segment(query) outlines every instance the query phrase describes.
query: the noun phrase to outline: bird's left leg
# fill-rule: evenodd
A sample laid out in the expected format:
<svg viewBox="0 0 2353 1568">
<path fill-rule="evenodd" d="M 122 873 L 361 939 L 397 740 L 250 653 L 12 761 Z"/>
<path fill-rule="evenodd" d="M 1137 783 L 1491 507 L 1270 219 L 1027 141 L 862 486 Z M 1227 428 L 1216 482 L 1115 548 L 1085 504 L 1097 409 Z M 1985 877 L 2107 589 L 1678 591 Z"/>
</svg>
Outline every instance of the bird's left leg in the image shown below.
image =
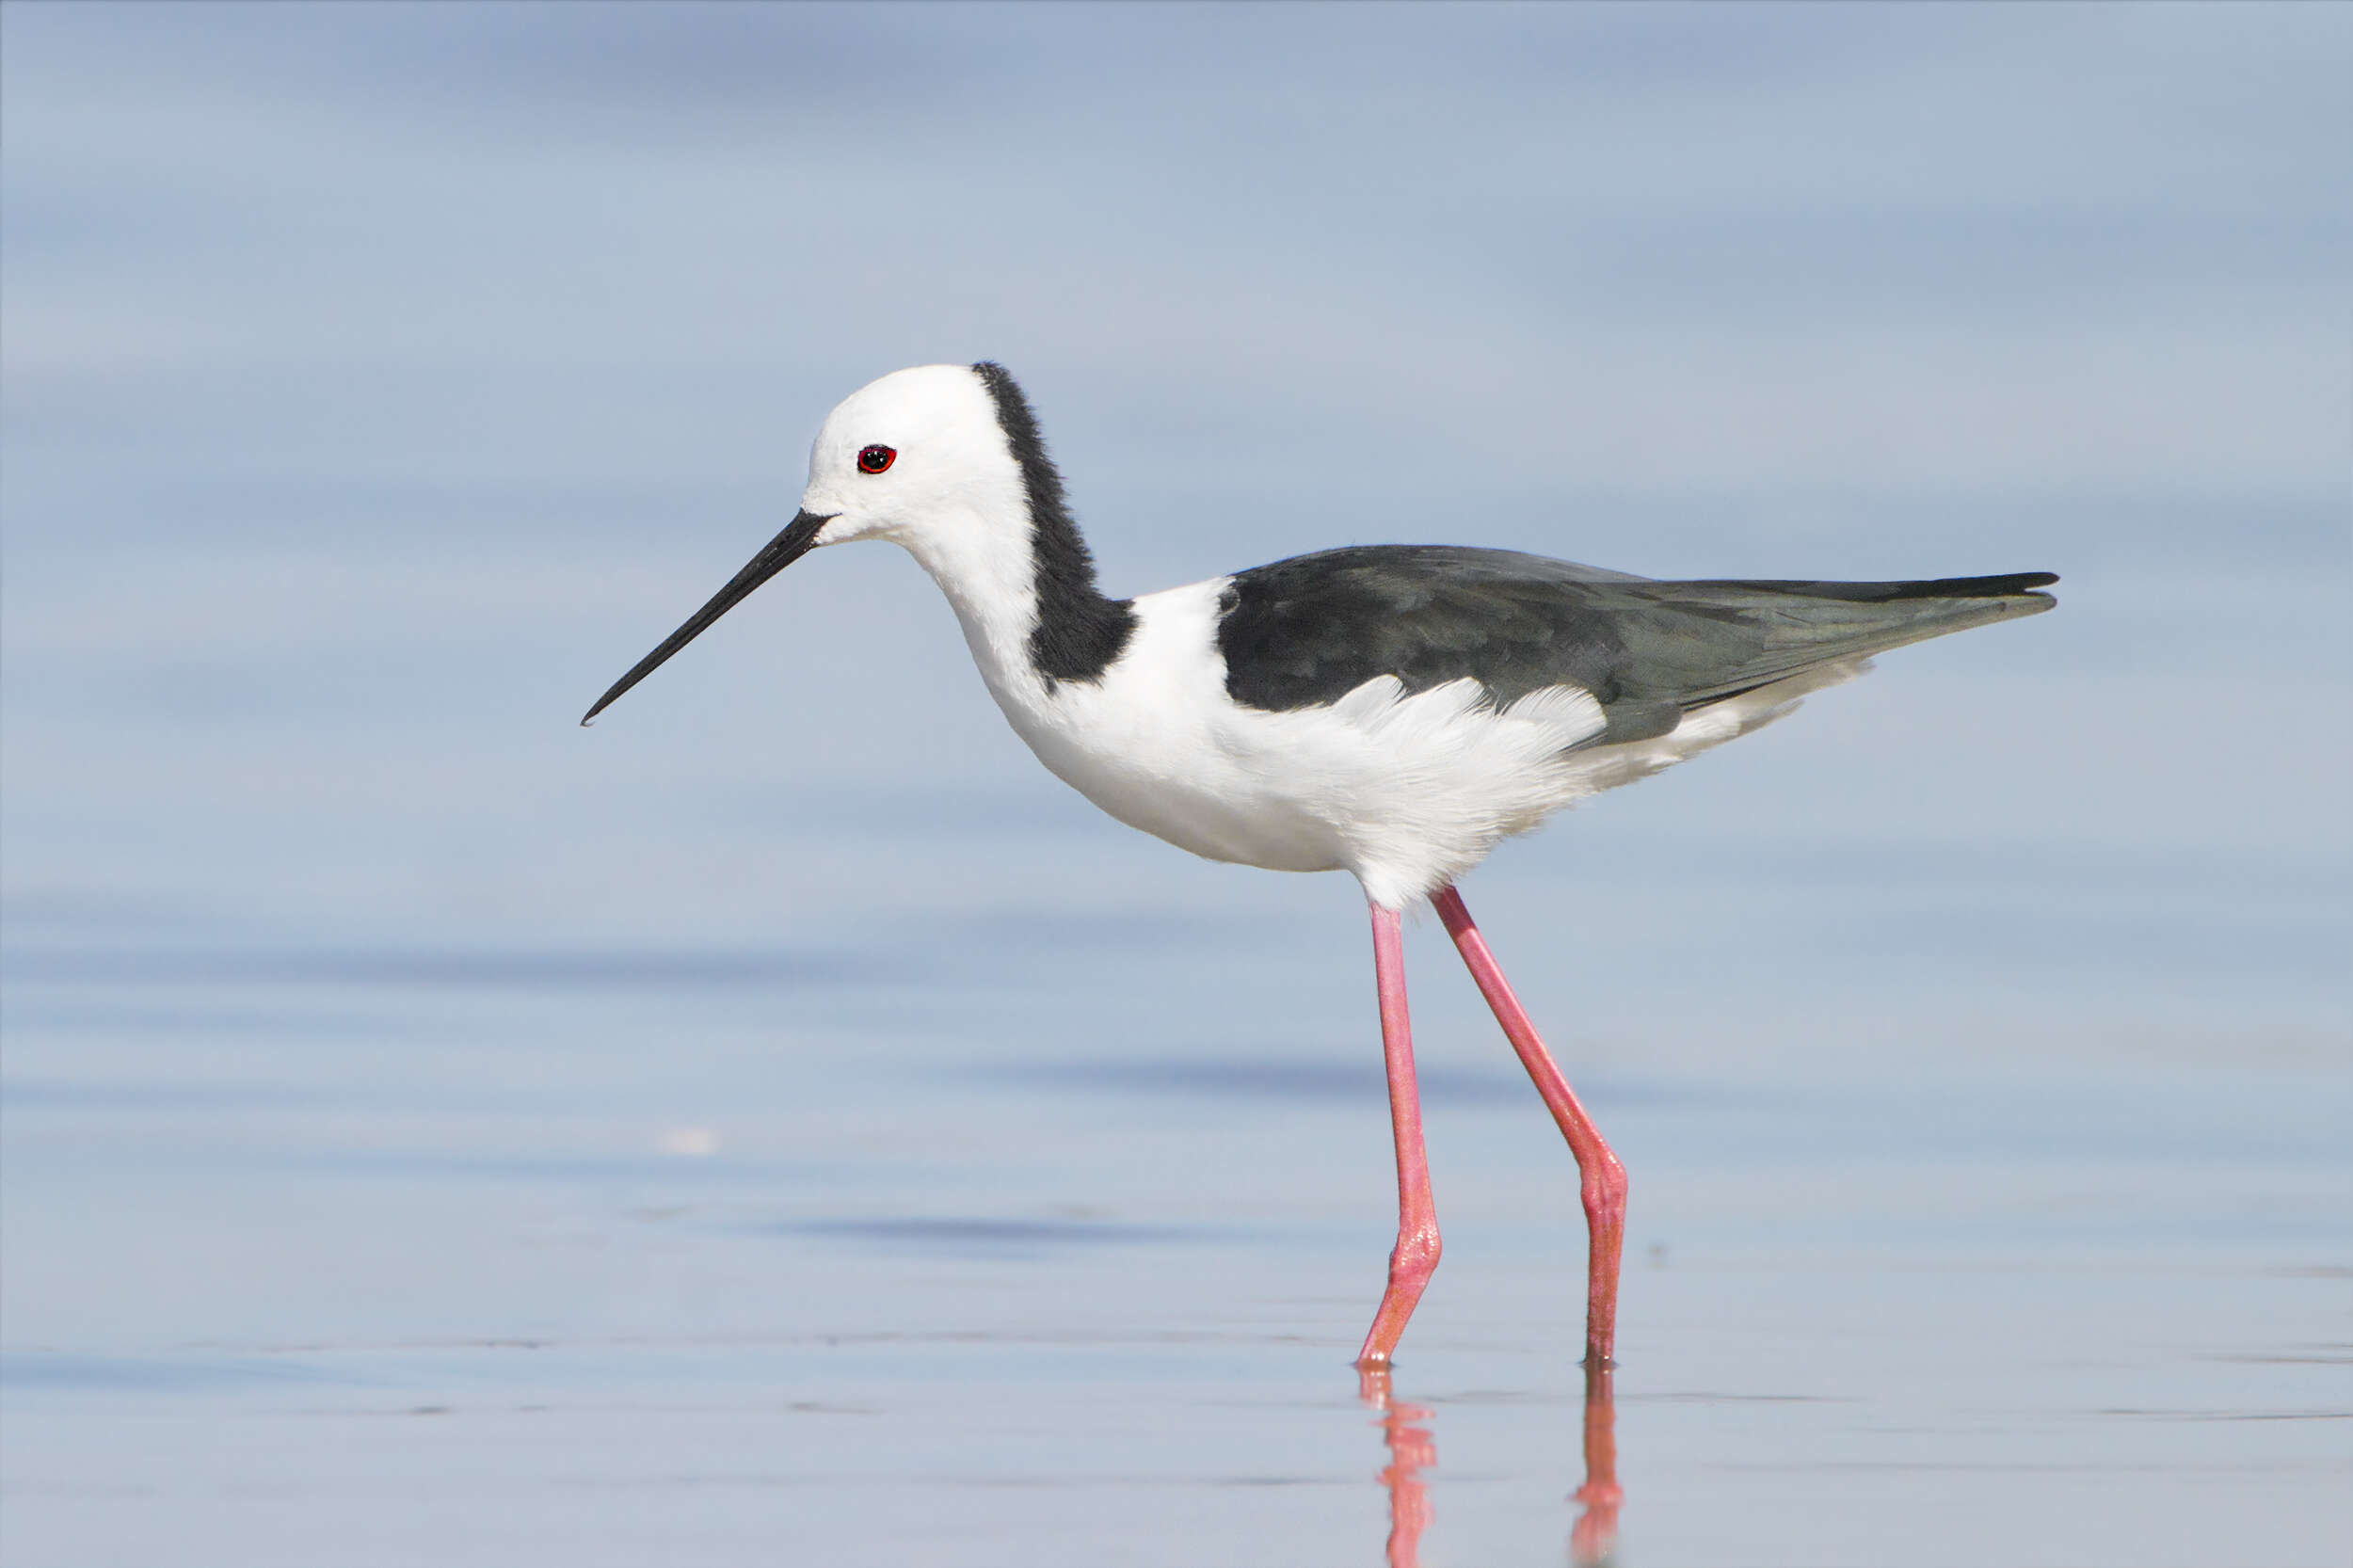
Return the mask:
<svg viewBox="0 0 2353 1568">
<path fill-rule="evenodd" d="M 1587 1364 L 1597 1368 L 1610 1365 L 1614 1345 L 1614 1320 L 1627 1186 L 1624 1168 L 1577 1098 L 1525 1013 L 1456 890 L 1449 884 L 1433 896 L 1433 906 L 1567 1142 L 1579 1170 L 1582 1203 L 1588 1219 L 1590 1242 Z"/>
<path fill-rule="evenodd" d="M 1424 1146 L 1403 973 L 1401 912 L 1374 903 L 1370 906 L 1378 995 L 1398 1168 L 1400 1215 L 1398 1241 L 1390 1258 L 1387 1286 L 1356 1365 L 1363 1368 L 1385 1367 L 1440 1256 L 1440 1242 Z"/>
</svg>

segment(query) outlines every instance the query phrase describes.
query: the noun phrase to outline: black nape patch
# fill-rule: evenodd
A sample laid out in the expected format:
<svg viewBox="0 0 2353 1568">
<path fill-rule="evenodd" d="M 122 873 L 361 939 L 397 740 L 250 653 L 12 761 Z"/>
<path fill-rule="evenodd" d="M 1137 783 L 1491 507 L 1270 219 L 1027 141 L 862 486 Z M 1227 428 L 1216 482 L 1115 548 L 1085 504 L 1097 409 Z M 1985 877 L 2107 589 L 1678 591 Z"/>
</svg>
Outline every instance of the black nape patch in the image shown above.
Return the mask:
<svg viewBox="0 0 2353 1568">
<path fill-rule="evenodd" d="M 1032 522 L 1038 620 L 1030 641 L 1031 662 L 1049 686 L 1059 680 L 1096 681 L 1119 656 L 1131 635 L 1136 619 L 1130 601 L 1109 600 L 1098 590 L 1091 553 L 1066 506 L 1062 478 L 1045 449 L 1032 411 L 1020 389 L 1002 365 L 984 360 L 972 366 L 992 396 L 1000 424 L 1021 471 Z"/>
</svg>

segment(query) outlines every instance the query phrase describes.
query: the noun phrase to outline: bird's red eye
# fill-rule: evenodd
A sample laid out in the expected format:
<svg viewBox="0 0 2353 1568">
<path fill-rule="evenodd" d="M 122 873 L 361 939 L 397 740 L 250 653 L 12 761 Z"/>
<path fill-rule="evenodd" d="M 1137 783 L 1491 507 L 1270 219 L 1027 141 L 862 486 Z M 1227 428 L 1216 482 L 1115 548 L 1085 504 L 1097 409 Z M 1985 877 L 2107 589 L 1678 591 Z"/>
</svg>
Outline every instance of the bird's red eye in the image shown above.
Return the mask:
<svg viewBox="0 0 2353 1568">
<path fill-rule="evenodd" d="M 895 449 L 883 444 L 871 444 L 861 449 L 856 460 L 859 471 L 868 474 L 880 474 L 890 467 L 896 456 Z"/>
</svg>

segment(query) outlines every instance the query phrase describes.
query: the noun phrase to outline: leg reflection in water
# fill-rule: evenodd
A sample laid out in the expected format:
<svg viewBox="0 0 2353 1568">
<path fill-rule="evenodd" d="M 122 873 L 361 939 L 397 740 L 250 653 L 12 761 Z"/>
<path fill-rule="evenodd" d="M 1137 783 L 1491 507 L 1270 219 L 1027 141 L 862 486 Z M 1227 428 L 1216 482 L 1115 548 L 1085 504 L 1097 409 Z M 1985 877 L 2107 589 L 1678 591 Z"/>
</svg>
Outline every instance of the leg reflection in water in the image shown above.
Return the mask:
<svg viewBox="0 0 2353 1568">
<path fill-rule="evenodd" d="M 1614 1430 L 1613 1368 L 1608 1364 L 1589 1361 L 1584 1367 L 1585 1389 L 1583 1426 L 1584 1483 L 1573 1496 L 1584 1508 L 1571 1533 L 1571 1562 L 1577 1568 L 1600 1568 L 1615 1548 L 1623 1493 L 1616 1478 L 1616 1448 Z"/>
<path fill-rule="evenodd" d="M 1433 1514 L 1421 1473 L 1436 1464 L 1434 1439 L 1428 1426 L 1431 1410 L 1393 1400 L 1390 1368 L 1385 1365 L 1359 1368 L 1361 1398 L 1377 1412 L 1390 1460 L 1379 1476 L 1388 1493 L 1390 1526 L 1386 1548 L 1387 1568 L 1417 1568 L 1419 1540 Z M 1608 1365 L 1586 1365 L 1583 1435 L 1584 1482 L 1573 1496 L 1583 1509 L 1571 1533 L 1570 1551 L 1574 1568 L 1603 1568 L 1616 1545 L 1622 1492 L 1617 1480 L 1612 1370 Z"/>
<path fill-rule="evenodd" d="M 1391 1369 L 1385 1364 L 1359 1368 L 1361 1398 L 1377 1411 L 1391 1462 L 1379 1473 L 1389 1496 L 1390 1526 L 1386 1552 L 1387 1568 L 1417 1568 L 1419 1539 L 1430 1519 L 1430 1507 L 1419 1471 L 1435 1464 L 1434 1441 L 1428 1428 L 1413 1424 L 1429 1419 L 1431 1412 L 1422 1406 L 1396 1403 L 1391 1397 Z"/>
</svg>

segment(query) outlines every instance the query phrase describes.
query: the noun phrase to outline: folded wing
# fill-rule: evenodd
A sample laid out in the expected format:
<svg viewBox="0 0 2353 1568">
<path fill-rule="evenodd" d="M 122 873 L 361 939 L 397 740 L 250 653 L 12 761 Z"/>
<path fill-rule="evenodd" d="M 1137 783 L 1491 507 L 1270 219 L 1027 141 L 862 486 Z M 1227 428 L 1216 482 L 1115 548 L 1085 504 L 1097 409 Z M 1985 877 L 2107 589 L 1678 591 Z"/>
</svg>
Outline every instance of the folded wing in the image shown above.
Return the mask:
<svg viewBox="0 0 2353 1568">
<path fill-rule="evenodd" d="M 1219 632 L 1229 696 L 1248 706 L 1276 712 L 1328 704 L 1374 677 L 1394 676 L 1410 694 L 1467 676 L 1505 705 L 1541 688 L 1569 684 L 1593 694 L 1609 722 L 1598 744 L 1640 740 L 1672 731 L 1686 712 L 1825 665 L 2053 606 L 2051 596 L 2030 591 L 2057 580 L 2049 572 L 1885 583 L 1650 580 L 1519 552 L 1441 546 L 1371 546 L 1302 555 L 1238 574 L 1227 587 Z"/>
</svg>

